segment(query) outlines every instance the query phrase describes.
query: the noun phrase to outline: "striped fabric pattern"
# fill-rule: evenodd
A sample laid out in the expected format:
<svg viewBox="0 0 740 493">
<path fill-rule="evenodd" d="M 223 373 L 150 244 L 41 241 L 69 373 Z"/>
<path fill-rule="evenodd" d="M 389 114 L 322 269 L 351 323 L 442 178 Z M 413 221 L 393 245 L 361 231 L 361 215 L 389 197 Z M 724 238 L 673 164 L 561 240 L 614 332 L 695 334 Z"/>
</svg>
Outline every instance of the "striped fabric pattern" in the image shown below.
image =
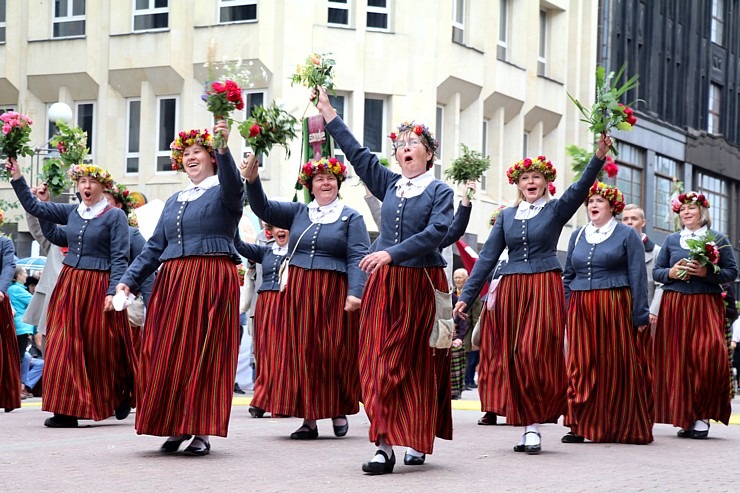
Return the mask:
<svg viewBox="0 0 740 493">
<path fill-rule="evenodd" d="M 451 395 L 460 397 L 464 389 L 464 378 L 467 356 L 463 347 L 451 349 Z"/>
<path fill-rule="evenodd" d="M 568 337 L 568 412 L 565 418 L 565 425 L 571 427 L 573 432 L 595 442 L 645 444 L 653 442 L 652 340 L 648 329 L 640 332 L 632 324 L 631 310 L 632 304 L 631 290 L 623 288 L 571 292 L 567 318 Z"/>
<path fill-rule="evenodd" d="M 684 294 L 672 291 L 663 291 L 654 342 L 655 360 L 655 388 L 656 422 L 671 424 L 689 430 L 697 419 L 711 419 L 728 424 L 731 413 L 730 382 L 727 377 L 729 366 L 724 331 L 724 305 L 720 294 Z"/>
<path fill-rule="evenodd" d="M 239 289 L 236 266 L 227 256 L 202 256 L 179 258 L 165 261 L 156 278 L 146 318 L 138 383 L 139 405 L 136 418 L 136 433 L 160 436 L 172 436 L 184 434 L 226 436 L 230 416 L 238 353 L 239 337 L 238 299 Z"/>
<path fill-rule="evenodd" d="M 60 414 L 98 421 L 112 416 L 116 407 L 124 400 L 132 400 L 136 363 L 131 340 L 127 314 L 123 312 L 103 311 L 104 302 L 109 282 L 109 272 L 103 271 L 77 269 L 64 265 L 50 299 L 47 322 L 47 334 L 43 378 L 43 395 L 42 410 Z"/>
<path fill-rule="evenodd" d="M 505 360 L 505 352 L 502 347 L 503 341 L 503 332 L 500 326 L 494 323 L 494 312 L 487 310 L 485 304 L 481 314 L 481 343 L 479 355 L 480 359 L 478 371 L 478 390 L 481 403 L 481 411 L 486 412 L 492 412 L 503 417 L 506 412 L 506 387 L 503 368 Z"/>
<path fill-rule="evenodd" d="M 347 275 L 336 271 L 314 270 L 291 266 L 288 284 L 284 293 L 284 311 L 280 330 L 284 332 L 284 338 L 280 343 L 280 376 L 273 379 L 274 385 L 268 409 L 271 413 L 311 419 L 321 419 L 358 413 L 360 396 L 359 372 L 357 363 L 359 311 L 348 313 L 343 310 L 347 294 Z"/>
<path fill-rule="evenodd" d="M 4 299 L 0 304 L 0 407 L 9 410 L 20 408 L 21 404 L 20 385 L 21 387 L 19 355 L 18 344 L 15 332 L 14 319 L 10 302 L 8 295 L 6 294 Z"/>
<path fill-rule="evenodd" d="M 255 371 L 256 377 L 254 385 L 254 394 L 250 405 L 266 410 L 270 410 L 271 403 L 274 399 L 272 395 L 277 385 L 276 381 L 284 377 L 280 364 L 281 348 L 286 346 L 285 333 L 282 329 L 281 324 L 284 312 L 282 304 L 282 294 L 278 291 L 262 291 L 258 296 L 255 307 L 254 316 L 254 327 L 253 342 L 255 362 Z"/>
<path fill-rule="evenodd" d="M 435 309 L 433 290 L 422 268 L 395 266 L 383 266 L 369 277 L 364 296 L 360 332 L 360 370 L 365 408 L 371 423 L 369 434 L 369 440 L 376 443 L 381 436 L 391 445 L 406 445 L 424 453 L 432 453 L 435 435 L 449 440 L 452 436 L 450 362 L 449 351 L 431 349 L 429 343 Z M 447 290 L 447 281 L 443 269 L 434 267 L 426 269 L 437 290 Z"/>
<path fill-rule="evenodd" d="M 559 417 L 565 413 L 567 408 L 566 392 L 567 383 L 564 352 L 565 306 L 564 290 L 560 271 L 549 271 L 544 273 L 507 275 L 502 277 L 498 289 L 498 299 L 494 312 L 494 323 L 502 332 L 502 340 L 498 349 L 499 355 L 487 356 L 502 359 L 502 379 L 505 385 L 488 391 L 505 393 L 495 401 L 506 403 L 505 413 L 507 424 L 516 426 L 529 425 L 535 423 L 556 423 Z"/>
</svg>

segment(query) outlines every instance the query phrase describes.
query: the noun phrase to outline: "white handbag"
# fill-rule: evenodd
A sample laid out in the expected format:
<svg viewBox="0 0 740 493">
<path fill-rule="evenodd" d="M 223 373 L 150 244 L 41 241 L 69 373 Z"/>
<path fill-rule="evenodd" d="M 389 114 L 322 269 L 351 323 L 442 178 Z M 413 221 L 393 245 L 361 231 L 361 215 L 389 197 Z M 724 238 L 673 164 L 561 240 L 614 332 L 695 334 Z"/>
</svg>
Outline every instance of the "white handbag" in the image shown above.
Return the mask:
<svg viewBox="0 0 740 493">
<path fill-rule="evenodd" d="M 425 269 L 424 271 L 434 291 L 435 303 L 435 317 L 429 341 L 430 347 L 440 349 L 449 349 L 452 345 L 454 334 L 454 322 L 452 316 L 453 307 L 452 306 L 452 297 L 451 293 L 437 290 Z"/>
<path fill-rule="evenodd" d="M 312 222 L 301 234 L 298 239 L 290 255 L 285 259 L 283 261 L 280 266 L 278 276 L 279 274 L 279 280 L 280 292 L 282 292 L 286 289 L 288 281 L 289 275 L 289 264 L 301 240 L 307 231 L 316 223 Z"/>
</svg>

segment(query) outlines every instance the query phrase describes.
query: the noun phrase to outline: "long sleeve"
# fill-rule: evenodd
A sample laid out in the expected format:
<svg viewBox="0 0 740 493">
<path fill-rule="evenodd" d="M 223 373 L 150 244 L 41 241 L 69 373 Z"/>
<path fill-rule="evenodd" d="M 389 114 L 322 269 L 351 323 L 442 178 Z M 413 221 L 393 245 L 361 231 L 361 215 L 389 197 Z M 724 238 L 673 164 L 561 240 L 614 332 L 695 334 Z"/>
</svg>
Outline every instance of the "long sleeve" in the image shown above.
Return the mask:
<svg viewBox="0 0 740 493">
<path fill-rule="evenodd" d="M 653 280 L 664 285 L 673 281 L 668 275 L 670 268 L 670 254 L 669 247 L 670 235 L 664 241 L 654 265 L 653 272 Z"/>
<path fill-rule="evenodd" d="M 14 246 L 11 240 L 6 238 L 0 238 L 0 252 L 2 256 L 2 268 L 0 271 L 0 291 L 7 295 L 9 287 L 12 281 L 15 271 L 16 264 L 15 261 L 15 253 Z"/>
<path fill-rule="evenodd" d="M 564 224 L 576 213 L 579 207 L 583 204 L 587 197 L 590 189 L 596 179 L 606 160 L 600 160 L 594 155 L 580 177 L 578 181 L 569 186 L 557 202 L 556 208 L 556 213 L 561 219 Z"/>
<path fill-rule="evenodd" d="M 144 249 L 146 241 L 138 229 L 129 227 L 130 237 L 130 246 L 129 265 Z M 145 306 L 147 307 L 152 293 L 155 279 L 155 275 L 153 273 L 143 281 L 140 287 L 140 291 L 144 301 Z"/>
<path fill-rule="evenodd" d="M 241 212 L 245 199 L 245 193 L 241 177 L 228 147 L 225 153 L 221 154 L 216 150 L 216 159 L 218 167 L 217 172 L 221 189 L 221 197 L 227 209 Z"/>
<path fill-rule="evenodd" d="M 68 239 L 66 233 L 66 226 L 62 227 L 54 223 L 43 220 L 38 220 L 43 234 L 48 243 L 61 247 L 68 247 Z"/>
<path fill-rule="evenodd" d="M 288 202 L 270 201 L 265 194 L 261 184 L 261 180 L 258 177 L 254 182 L 247 184 L 247 193 L 250 206 L 252 210 L 259 218 L 268 223 L 279 227 L 283 229 L 290 229 L 296 214 L 301 205 L 293 202 Z"/>
<path fill-rule="evenodd" d="M 627 256 L 627 269 L 632 297 L 632 321 L 633 325 L 638 326 L 648 325 L 650 312 L 648 303 L 647 276 L 647 272 L 645 264 L 644 249 L 642 242 L 637 232 L 633 230 L 629 230 L 626 238 L 624 244 Z"/>
<path fill-rule="evenodd" d="M 582 228 L 580 228 L 573 231 L 569 240 L 569 244 L 566 257 L 563 280 L 566 302 L 566 307 L 568 306 L 570 294 L 571 293 L 570 286 L 571 282 L 575 279 L 576 273 L 572 263 L 572 256 L 579 233 Z"/>
<path fill-rule="evenodd" d="M 496 221 L 484 245 L 460 296 L 460 300 L 465 302 L 468 308 L 477 297 L 490 273 L 493 271 L 497 264 L 500 256 L 506 247 L 506 242 L 503 227 L 504 220 L 503 216 L 508 213 L 508 210 L 503 210 Z"/>
<path fill-rule="evenodd" d="M 39 242 L 40 252 L 42 255 L 46 255 L 49 251 L 52 244 L 44 235 L 41 227 L 39 219 L 26 211 L 25 214 L 30 233 L 35 241 Z"/>
<path fill-rule="evenodd" d="M 11 180 L 11 184 L 19 200 L 25 211 L 40 219 L 59 224 L 67 224 L 69 214 L 77 207 L 72 204 L 60 204 L 49 202 L 43 202 L 34 197 L 30 190 L 24 177 L 15 180 Z"/>
<path fill-rule="evenodd" d="M 348 282 L 348 296 L 354 296 L 358 298 L 362 298 L 365 284 L 367 279 L 367 274 L 359 268 L 359 263 L 368 253 L 370 245 L 369 236 L 362 216 L 358 214 L 351 214 L 349 219 L 346 258 Z"/>
<path fill-rule="evenodd" d="M 453 244 L 464 235 L 470 220 L 472 209 L 472 204 L 464 207 L 461 202 L 454 215 L 452 223 L 449 228 L 446 236 L 441 245 L 441 248 L 445 248 Z"/>
<path fill-rule="evenodd" d="M 235 247 L 238 253 L 252 262 L 258 263 L 262 263 L 265 253 L 269 247 L 261 246 L 244 242 L 240 237 L 238 231 L 234 241 Z"/>
<path fill-rule="evenodd" d="M 147 278 L 155 272 L 161 263 L 159 259 L 163 252 L 167 244 L 164 228 L 163 214 L 159 220 L 152 235 L 146 243 L 141 253 L 133 261 L 119 282 L 126 284 L 132 290 L 136 291 L 145 280 Z"/>
<path fill-rule="evenodd" d="M 115 295 L 115 288 L 126 271 L 129 264 L 128 259 L 130 248 L 129 225 L 125 213 L 119 209 L 111 209 L 105 214 L 114 214 L 110 227 L 110 245 L 111 267 L 109 287 L 106 295 Z"/>
</svg>

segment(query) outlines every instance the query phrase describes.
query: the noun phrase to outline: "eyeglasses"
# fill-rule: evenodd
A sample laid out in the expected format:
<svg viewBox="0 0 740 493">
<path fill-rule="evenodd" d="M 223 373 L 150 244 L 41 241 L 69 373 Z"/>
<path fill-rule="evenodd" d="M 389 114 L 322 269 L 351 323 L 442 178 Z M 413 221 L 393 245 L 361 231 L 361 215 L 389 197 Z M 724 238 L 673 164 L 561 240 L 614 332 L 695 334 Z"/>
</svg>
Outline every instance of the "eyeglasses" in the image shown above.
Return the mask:
<svg viewBox="0 0 740 493">
<path fill-rule="evenodd" d="M 408 147 L 413 148 L 417 147 L 421 144 L 421 140 L 417 138 L 414 138 L 407 141 L 400 140 L 396 141 L 396 149 Z"/>
</svg>

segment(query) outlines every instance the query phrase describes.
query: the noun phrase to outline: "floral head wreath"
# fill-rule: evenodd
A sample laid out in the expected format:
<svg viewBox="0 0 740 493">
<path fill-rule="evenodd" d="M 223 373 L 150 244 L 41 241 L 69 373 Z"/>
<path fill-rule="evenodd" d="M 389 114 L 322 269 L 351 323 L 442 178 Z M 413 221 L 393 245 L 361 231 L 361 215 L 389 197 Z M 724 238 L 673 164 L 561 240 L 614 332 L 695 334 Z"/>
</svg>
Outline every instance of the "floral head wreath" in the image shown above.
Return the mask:
<svg viewBox="0 0 740 493">
<path fill-rule="evenodd" d="M 93 165 L 81 164 L 77 164 L 70 167 L 68 172 L 69 178 L 73 181 L 77 182 L 81 177 L 86 176 L 93 178 L 106 188 L 110 186 L 113 182 L 111 174 L 106 170 L 100 167 Z"/>
<path fill-rule="evenodd" d="M 424 139 L 426 147 L 436 156 L 439 146 L 439 141 L 436 139 L 431 131 L 425 124 L 405 121 L 398 126 L 396 132 L 390 132 L 389 137 L 394 144 L 394 150 L 396 147 L 396 141 L 399 135 L 407 132 L 411 132 Z"/>
<path fill-rule="evenodd" d="M 523 173 L 528 172 L 540 172 L 548 182 L 553 182 L 557 175 L 556 169 L 548 159 L 544 156 L 539 156 L 535 159 L 527 158 L 517 162 L 507 170 L 506 175 L 510 184 L 515 184 Z"/>
<path fill-rule="evenodd" d="M 170 144 L 172 169 L 176 171 L 183 171 L 184 169 L 182 162 L 184 150 L 188 147 L 196 144 L 204 147 L 210 154 L 213 150 L 213 138 L 207 129 L 201 130 L 197 129 L 193 129 L 188 132 L 181 131 L 172 143 Z"/>
<path fill-rule="evenodd" d="M 674 213 L 680 213 L 681 205 L 686 204 L 695 204 L 703 207 L 708 209 L 710 206 L 709 202 L 703 194 L 698 194 L 697 192 L 681 193 L 677 198 L 673 200 L 672 204 L 672 208 Z"/>
<path fill-rule="evenodd" d="M 590 189 L 588 199 L 594 195 L 600 195 L 605 198 L 614 209 L 614 216 L 619 214 L 625 209 L 624 194 L 619 189 L 602 182 L 595 182 Z"/>
<path fill-rule="evenodd" d="M 308 183 L 316 174 L 333 174 L 340 183 L 348 178 L 347 170 L 345 165 L 335 158 L 322 158 L 317 161 L 310 161 L 303 165 L 299 174 L 298 181 L 304 186 L 308 187 Z"/>
<path fill-rule="evenodd" d="M 131 195 L 129 190 L 123 185 L 114 181 L 110 185 L 105 191 L 109 193 L 113 196 L 115 200 L 123 205 L 124 210 L 127 214 L 135 208 L 136 202 L 135 198 Z"/>
<path fill-rule="evenodd" d="M 500 214 L 505 208 L 506 207 L 502 205 L 495 209 L 491 215 L 489 222 L 490 226 L 492 227 L 494 226 L 497 219 Z"/>
</svg>

